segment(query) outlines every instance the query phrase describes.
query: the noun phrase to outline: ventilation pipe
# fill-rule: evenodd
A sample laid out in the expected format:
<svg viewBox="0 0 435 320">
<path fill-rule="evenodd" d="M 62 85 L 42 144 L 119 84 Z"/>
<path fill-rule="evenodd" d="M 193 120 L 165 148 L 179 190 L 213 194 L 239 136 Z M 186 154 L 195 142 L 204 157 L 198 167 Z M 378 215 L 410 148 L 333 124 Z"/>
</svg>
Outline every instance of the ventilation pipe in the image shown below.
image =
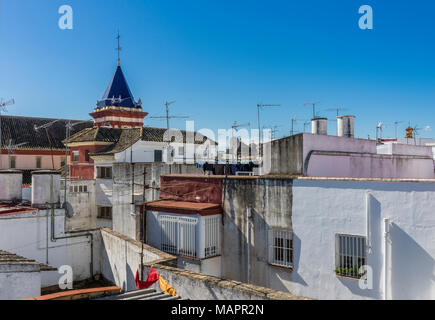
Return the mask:
<svg viewBox="0 0 435 320">
<path fill-rule="evenodd" d="M 354 122 L 355 116 L 351 116 L 349 115 L 347 116 L 338 116 L 337 119 L 337 135 L 340 137 L 354 138 Z"/>
<path fill-rule="evenodd" d="M 327 135 L 327 118 L 314 118 L 311 120 L 312 128 L 312 134 L 321 135 Z"/>
<path fill-rule="evenodd" d="M 0 202 L 5 203 L 18 203 L 22 201 L 22 182 L 23 176 L 22 171 L 16 170 L 0 170 Z"/>
</svg>

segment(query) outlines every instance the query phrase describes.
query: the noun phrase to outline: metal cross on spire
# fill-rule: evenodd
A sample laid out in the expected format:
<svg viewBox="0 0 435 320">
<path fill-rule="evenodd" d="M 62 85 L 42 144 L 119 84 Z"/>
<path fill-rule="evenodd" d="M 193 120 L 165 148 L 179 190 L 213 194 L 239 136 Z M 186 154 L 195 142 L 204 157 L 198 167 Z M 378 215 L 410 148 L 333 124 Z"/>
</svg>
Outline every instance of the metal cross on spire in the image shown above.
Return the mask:
<svg viewBox="0 0 435 320">
<path fill-rule="evenodd" d="M 116 38 L 118 42 L 118 47 L 116 49 L 118 52 L 118 66 L 120 66 L 120 53 L 122 49 L 120 46 L 120 39 L 121 37 L 119 33 L 119 29 L 118 31 L 118 34 Z"/>
</svg>

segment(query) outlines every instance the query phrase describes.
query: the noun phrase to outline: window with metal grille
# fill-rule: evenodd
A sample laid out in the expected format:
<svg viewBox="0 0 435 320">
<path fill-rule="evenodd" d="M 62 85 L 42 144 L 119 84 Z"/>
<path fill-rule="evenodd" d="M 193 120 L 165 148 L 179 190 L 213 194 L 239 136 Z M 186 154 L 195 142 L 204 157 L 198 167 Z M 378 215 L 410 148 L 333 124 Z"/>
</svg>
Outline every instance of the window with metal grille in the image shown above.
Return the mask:
<svg viewBox="0 0 435 320">
<path fill-rule="evenodd" d="M 360 268 L 366 264 L 366 237 L 360 236 L 350 235 L 336 234 L 336 274 L 340 276 L 350 277 L 359 279 L 365 274 L 360 272 Z"/>
<path fill-rule="evenodd" d="M 110 167 L 97 167 L 97 178 L 104 179 L 111 179 L 112 177 L 112 168 Z"/>
<path fill-rule="evenodd" d="M 70 190 L 71 193 L 86 193 L 88 192 L 88 188 L 87 185 L 76 185 L 74 186 L 70 186 L 69 190 Z"/>
<path fill-rule="evenodd" d="M 196 242 L 196 227 L 198 222 L 197 218 L 182 217 L 165 215 L 162 215 L 158 218 L 161 229 L 161 250 L 169 253 L 195 257 L 197 257 Z"/>
<path fill-rule="evenodd" d="M 204 221 L 204 233 L 205 238 L 204 251 L 204 257 L 206 258 L 216 256 L 221 254 L 220 236 L 221 216 L 207 216 L 203 217 Z"/>
<path fill-rule="evenodd" d="M 290 231 L 282 229 L 278 229 L 271 228 L 269 231 L 269 263 L 276 265 L 287 267 L 293 267 L 293 233 Z"/>
<path fill-rule="evenodd" d="M 98 207 L 98 218 L 107 219 L 112 219 L 112 207 Z"/>
</svg>

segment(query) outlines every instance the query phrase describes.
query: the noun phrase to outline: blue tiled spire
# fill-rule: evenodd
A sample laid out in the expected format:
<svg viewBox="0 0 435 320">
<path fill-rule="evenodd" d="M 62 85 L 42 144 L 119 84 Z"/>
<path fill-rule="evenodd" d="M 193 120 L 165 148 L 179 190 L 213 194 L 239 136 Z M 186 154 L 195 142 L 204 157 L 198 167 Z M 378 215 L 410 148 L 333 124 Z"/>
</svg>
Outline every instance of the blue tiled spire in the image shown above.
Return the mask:
<svg viewBox="0 0 435 320">
<path fill-rule="evenodd" d="M 97 107 L 99 108 L 107 106 L 116 106 L 138 108 L 142 107 L 137 103 L 136 103 L 132 94 L 130 90 L 120 65 L 118 65 L 114 75 L 111 80 L 101 100 L 97 102 Z"/>
</svg>

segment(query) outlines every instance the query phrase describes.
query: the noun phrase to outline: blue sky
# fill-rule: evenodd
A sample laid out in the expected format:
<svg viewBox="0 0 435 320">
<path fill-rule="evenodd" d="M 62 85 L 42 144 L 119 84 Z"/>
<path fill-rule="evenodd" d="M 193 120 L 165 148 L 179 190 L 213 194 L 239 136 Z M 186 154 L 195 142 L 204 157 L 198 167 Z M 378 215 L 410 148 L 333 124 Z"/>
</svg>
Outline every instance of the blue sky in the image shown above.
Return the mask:
<svg viewBox="0 0 435 320">
<path fill-rule="evenodd" d="M 435 137 L 435 20 L 433 16 L 435 3 L 425 0 L 401 1 L 367 0 L 321 1 L 307 0 L 303 1 L 173 0 L 169 1 L 157 0 L 0 0 L 0 98 L 14 97 L 17 105 L 9 107 L 9 114 L 31 116 L 86 119 L 103 93 L 116 67 L 116 31 L 121 31 L 121 64 L 135 98 L 142 98 L 144 110 L 155 116 L 163 115 L 165 100 L 178 100 L 172 107 L 172 114 L 189 116 L 195 123 L 195 128 L 228 128 L 236 121 L 257 127 L 256 103 L 282 104 L 281 108 L 271 108 L 262 112 L 262 124 L 270 127 L 277 125 L 277 137 L 288 135 L 292 116 L 309 120 L 312 115 L 311 107 L 304 107 L 304 101 L 320 101 L 318 114 L 334 120 L 336 114 L 325 109 L 341 107 L 348 108 L 345 112 L 356 116 L 356 136 L 375 138 L 377 122 L 385 122 L 384 137 L 394 137 L 394 121 L 405 121 L 398 126 L 401 137 L 410 120 L 412 126 L 431 127 L 433 131 L 420 130 L 420 137 Z M 58 29 L 58 8 L 66 3 L 74 9 L 74 30 Z M 374 30 L 360 30 L 358 8 L 365 4 L 372 5 L 374 13 Z M 147 119 L 145 125 L 165 127 L 165 121 Z M 184 128 L 184 119 L 171 120 L 174 127 Z M 330 121 L 329 134 L 335 134 L 336 124 Z M 296 129 L 303 130 L 303 122 L 297 122 Z"/>
</svg>

